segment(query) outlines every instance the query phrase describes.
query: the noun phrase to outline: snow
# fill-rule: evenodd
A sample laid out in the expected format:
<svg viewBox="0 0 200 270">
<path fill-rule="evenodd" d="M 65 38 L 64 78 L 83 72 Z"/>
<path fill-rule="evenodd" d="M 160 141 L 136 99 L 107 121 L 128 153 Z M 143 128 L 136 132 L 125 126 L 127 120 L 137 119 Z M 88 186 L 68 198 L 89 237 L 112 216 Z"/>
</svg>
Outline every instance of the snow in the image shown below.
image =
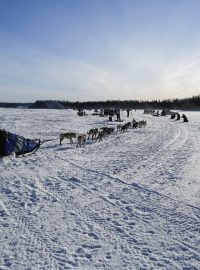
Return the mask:
<svg viewBox="0 0 200 270">
<path fill-rule="evenodd" d="M 130 129 L 122 134 L 116 132 L 100 142 L 86 141 L 86 146 L 76 148 L 76 143 L 71 145 L 67 139 L 59 146 L 59 133 L 71 131 L 79 133 L 86 133 L 92 128 L 107 126 L 117 126 L 117 122 L 109 122 L 107 117 L 94 116 L 90 110 L 87 116 L 79 117 L 74 110 L 44 110 L 0 109 L 0 128 L 29 138 L 52 139 L 51 141 L 44 143 L 38 151 L 29 157 L 17 158 L 13 156 L 0 158 L 0 218 L 0 269 L 26 270 L 51 269 L 70 269 L 89 270 L 98 269 L 163 270 L 167 269 L 188 270 L 195 270 L 200 269 L 200 126 L 200 112 L 185 112 L 190 123 L 184 123 L 172 120 L 168 117 L 156 117 L 144 114 L 140 111 L 133 111 L 127 119 L 125 112 L 121 116 L 125 123 L 129 121 L 134 117 L 137 121 L 146 120 L 148 126 L 138 129 Z"/>
</svg>

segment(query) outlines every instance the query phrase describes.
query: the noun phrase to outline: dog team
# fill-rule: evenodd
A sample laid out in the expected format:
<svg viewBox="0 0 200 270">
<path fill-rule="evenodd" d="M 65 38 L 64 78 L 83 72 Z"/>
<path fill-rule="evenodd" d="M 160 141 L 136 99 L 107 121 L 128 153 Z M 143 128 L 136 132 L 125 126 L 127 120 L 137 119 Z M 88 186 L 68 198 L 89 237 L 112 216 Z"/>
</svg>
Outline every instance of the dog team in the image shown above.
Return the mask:
<svg viewBox="0 0 200 270">
<path fill-rule="evenodd" d="M 91 139 L 95 141 L 102 141 L 102 139 L 107 137 L 113 133 L 115 129 L 114 127 L 103 127 L 99 129 L 97 128 L 90 129 L 88 133 L 87 131 L 87 134 L 77 134 L 73 132 L 61 133 L 59 135 L 60 144 L 61 146 L 64 139 L 68 139 L 70 140 L 70 144 L 73 144 L 73 139 L 77 139 L 76 147 L 78 147 L 85 146 L 86 140 L 86 136 L 87 138 L 87 139 Z M 134 119 L 133 118 L 132 122 L 129 122 L 122 125 L 122 124 L 117 125 L 117 132 L 124 132 L 128 130 L 130 128 L 138 128 L 145 127 L 146 125 L 146 121 L 142 121 L 144 120 L 138 122 Z"/>
</svg>

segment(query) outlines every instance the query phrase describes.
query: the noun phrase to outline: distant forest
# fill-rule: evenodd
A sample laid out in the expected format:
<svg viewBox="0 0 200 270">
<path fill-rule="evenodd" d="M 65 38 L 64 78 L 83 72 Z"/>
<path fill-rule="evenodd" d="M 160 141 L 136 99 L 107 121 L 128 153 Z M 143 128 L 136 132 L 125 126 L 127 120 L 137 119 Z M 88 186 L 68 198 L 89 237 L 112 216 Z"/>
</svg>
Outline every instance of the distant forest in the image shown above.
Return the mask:
<svg viewBox="0 0 200 270">
<path fill-rule="evenodd" d="M 155 100 L 150 101 L 146 100 L 145 101 L 133 100 L 126 100 L 122 101 L 118 100 L 96 101 L 78 102 L 51 100 L 39 100 L 33 103 L 12 103 L 0 102 L 0 107 L 7 108 L 20 108 L 43 109 L 67 109 L 84 110 L 101 109 L 108 108 L 133 109 L 163 109 L 186 110 L 200 110 L 200 95 L 194 96 L 189 98 L 177 99 Z"/>
</svg>

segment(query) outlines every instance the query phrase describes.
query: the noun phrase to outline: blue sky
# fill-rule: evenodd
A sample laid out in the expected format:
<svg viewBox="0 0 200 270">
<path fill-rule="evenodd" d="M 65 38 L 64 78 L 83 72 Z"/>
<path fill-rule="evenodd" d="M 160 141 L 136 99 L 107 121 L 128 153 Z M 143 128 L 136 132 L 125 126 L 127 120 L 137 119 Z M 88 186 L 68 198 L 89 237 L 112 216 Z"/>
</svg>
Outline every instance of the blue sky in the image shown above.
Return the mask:
<svg viewBox="0 0 200 270">
<path fill-rule="evenodd" d="M 200 0 L 0 0 L 0 101 L 19 102 L 32 102 L 36 100 L 50 99 L 78 101 L 120 99 L 118 100 L 133 99 L 146 100 L 189 97 L 200 94 L 200 18 L 199 14 L 200 6 Z"/>
</svg>

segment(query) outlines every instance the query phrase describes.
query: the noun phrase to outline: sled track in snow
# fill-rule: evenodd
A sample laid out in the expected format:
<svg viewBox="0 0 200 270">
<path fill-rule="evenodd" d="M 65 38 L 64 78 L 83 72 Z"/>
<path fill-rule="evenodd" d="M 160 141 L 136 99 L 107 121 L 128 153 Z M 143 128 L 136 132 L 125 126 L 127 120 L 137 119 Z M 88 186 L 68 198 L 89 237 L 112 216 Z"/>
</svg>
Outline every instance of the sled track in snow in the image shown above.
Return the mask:
<svg viewBox="0 0 200 270">
<path fill-rule="evenodd" d="M 73 148 L 68 144 L 61 146 L 46 147 L 33 158 L 17 161 L 13 159 L 2 162 L 3 168 L 8 169 L 1 184 L 2 189 L 1 212 L 5 234 L 8 226 L 13 227 L 13 235 L 19 233 L 22 241 L 17 244 L 13 242 L 13 248 L 17 247 L 21 255 L 22 262 L 14 260 L 15 253 L 11 246 L 7 244 L 8 249 L 13 256 L 10 260 L 5 248 L 4 259 L 0 261 L 0 268 L 5 268 L 25 270 L 30 266 L 29 260 L 35 262 L 31 269 L 74 269 L 83 270 L 100 269 L 113 270 L 120 266 L 125 270 L 150 269 L 169 270 L 192 269 L 197 270 L 200 259 L 199 239 L 200 217 L 199 208 L 188 203 L 183 196 L 182 201 L 164 194 L 162 187 L 172 184 L 179 187 L 183 167 L 192 153 L 193 145 L 187 146 L 191 134 L 185 126 L 176 124 L 168 119 L 163 118 L 161 123 L 162 133 L 156 135 L 156 123 L 162 120 L 151 116 L 140 115 L 142 120 L 147 119 L 147 127 L 142 129 L 130 130 L 126 133 L 114 135 L 99 143 L 88 142 L 85 148 Z M 26 163 L 31 171 L 27 175 L 22 173 Z M 131 146 L 130 142 L 141 137 L 140 143 Z M 94 153 L 99 153 L 93 161 Z M 178 160 L 182 162 L 174 164 Z M 29 160 L 33 162 L 32 167 Z M 163 164 L 166 165 L 163 171 Z"/>
<path fill-rule="evenodd" d="M 20 239 L 20 244 L 15 246 L 16 249 L 26 246 L 26 250 L 25 254 L 22 254 L 21 262 L 14 260 L 10 262 L 11 269 L 27 269 L 31 261 L 31 269 L 50 269 L 51 266 L 54 269 L 71 269 L 70 264 L 70 260 L 66 260 L 66 250 L 62 249 L 51 241 L 49 235 L 45 236 L 44 230 L 33 226 L 37 224 L 33 220 L 37 217 L 32 214 L 30 217 L 29 212 L 30 208 L 26 211 L 23 206 L 21 202 L 17 200 L 18 198 L 11 193 L 7 191 L 3 191 L 7 196 L 3 195 L 4 202 L 9 212 L 9 216 L 7 216 L 5 222 L 8 218 L 10 223 L 12 219 L 14 223 L 14 232 L 16 229 L 16 233 L 20 233 L 22 235 Z M 44 262 L 43 266 L 41 266 L 41 262 Z"/>
<path fill-rule="evenodd" d="M 170 221 L 168 221 L 168 227 L 166 227 L 166 238 L 170 238 L 170 240 L 174 240 L 179 241 L 182 248 L 183 249 L 188 250 L 186 249 L 191 249 L 192 252 L 196 253 L 195 248 L 197 243 L 190 243 L 193 245 L 187 244 L 189 243 L 189 239 L 188 238 L 188 243 L 183 242 L 180 240 L 174 239 L 174 236 L 172 236 L 168 235 L 170 229 L 171 230 L 172 232 L 171 224 L 170 226 Z M 180 215 L 178 213 L 177 217 L 177 221 L 180 217 L 180 224 L 177 222 L 178 225 L 183 224 L 184 224 L 184 221 L 188 227 L 187 231 L 189 227 L 192 231 L 192 229 L 189 224 L 197 224 L 194 229 L 195 231 L 196 229 L 197 232 L 199 223 L 197 218 L 194 217 L 190 219 L 188 216 Z M 143 219 L 140 217 L 141 218 L 137 218 L 139 220 L 145 224 L 144 226 L 148 227 L 149 231 L 162 230 L 164 230 L 162 228 L 156 225 L 156 226 L 152 224 L 147 220 Z M 132 185 L 128 185 L 131 189 L 130 191 L 131 193 L 132 188 L 141 190 L 145 193 L 153 194 L 156 198 L 157 196 L 161 197 L 165 197 L 162 199 L 166 199 L 166 198 L 171 202 L 171 198 L 167 198 L 167 197 L 162 195 L 155 192 L 151 192 L 151 191 L 140 188 L 136 185 L 130 186 Z M 97 197 L 105 202 L 110 204 L 115 207 L 119 210 L 117 204 L 113 203 L 111 199 L 104 196 L 99 196 Z M 81 184 L 82 181 L 73 179 L 75 185 L 76 184 L 83 189 L 87 191 L 86 186 L 87 183 L 83 181 L 83 187 Z M 165 212 L 165 205 L 163 205 L 162 209 L 162 213 L 164 211 L 162 214 L 163 217 L 167 215 L 169 220 L 171 215 L 171 209 L 170 212 Z M 173 203 L 170 202 L 171 206 L 172 204 L 171 208 L 174 208 L 174 204 L 176 203 L 177 204 L 175 208 L 181 208 L 180 207 L 179 202 L 175 201 L 177 202 Z M 131 202 L 126 201 L 125 204 L 135 205 L 135 201 Z M 124 181 L 123 184 L 120 180 L 120 184 L 127 186 L 127 184 Z M 124 213 L 124 209 L 120 208 L 120 212 Z M 92 194 L 91 190 L 88 190 L 88 193 Z M 132 216 L 136 217 L 136 215 L 132 213 Z M 158 215 L 158 220 L 162 217 Z M 103 175 L 106 177 L 110 178 L 110 176 Z M 123 195 L 120 193 L 118 198 Z M 68 180 L 66 178 L 65 182 L 66 184 Z M 93 173 L 98 174 L 98 171 Z M 192 207 L 187 205 L 187 207 L 191 208 Z M 106 192 L 107 191 L 103 190 L 103 195 L 105 191 Z M 184 227 L 182 232 L 183 234 L 184 232 Z M 115 181 L 118 179 L 112 179 Z M 94 197 L 96 197 L 96 194 L 94 194 Z M 92 212 L 91 208 L 89 212 Z M 128 237 L 124 237 L 124 239 L 126 238 Z M 154 230 L 151 229 L 154 228 Z M 186 230 L 185 233 L 187 232 Z"/>
<path fill-rule="evenodd" d="M 105 197 L 104 190 L 100 196 L 87 206 L 87 203 L 82 212 L 78 207 L 74 207 L 77 203 L 71 204 L 74 205 L 70 211 L 75 213 L 83 218 L 90 227 L 93 224 L 99 224 L 103 233 L 113 239 L 113 243 L 117 242 L 123 245 L 125 244 L 127 250 L 132 254 L 137 254 L 138 258 L 142 256 L 146 259 L 152 260 L 153 266 L 157 265 L 156 258 L 154 258 L 154 263 L 150 251 L 152 247 L 147 248 L 147 243 L 140 237 L 141 229 L 139 234 L 133 236 L 131 233 L 130 228 L 137 226 L 141 227 L 144 234 L 147 238 L 152 235 L 155 236 L 161 229 L 163 233 L 163 227 L 155 226 L 149 218 L 149 213 L 145 209 L 141 209 L 146 215 L 135 209 L 131 209 L 133 205 L 137 204 L 139 208 L 140 201 L 130 201 L 122 197 L 121 184 L 125 184 L 120 182 L 119 193 L 116 195 L 112 194 Z M 64 266 L 69 267 L 69 263 L 67 263 L 66 256 L 66 251 L 63 250 L 64 255 L 60 254 L 58 256 L 59 245 L 53 248 L 50 243 L 47 235 L 46 238 L 43 231 L 39 232 L 33 226 L 29 217 L 23 216 L 23 208 L 21 212 L 17 211 L 14 215 L 18 224 L 25 234 L 28 229 L 28 233 L 32 235 L 32 242 L 36 241 L 37 245 L 43 247 L 43 254 L 48 251 L 48 256 L 52 256 L 52 258 L 55 268 Z M 74 253 L 74 261 L 71 262 L 74 267 L 82 263 L 83 257 L 87 256 L 95 256 L 94 251 L 98 253 L 97 250 L 102 248 L 98 245 L 92 244 L 89 246 L 84 244 L 79 251 L 79 254 Z M 180 240 L 174 239 L 175 237 L 168 235 L 171 226 L 168 220 L 169 224 L 164 226 L 165 230 L 165 236 L 162 241 L 170 240 L 171 241 L 179 241 L 180 245 L 180 249 L 198 258 L 198 256 L 195 251 L 195 247 L 184 243 Z M 64 204 L 65 200 L 65 189 L 63 185 L 58 186 L 61 179 L 57 179 L 57 187 L 52 181 L 52 183 L 50 178 L 47 187 L 52 189 L 46 191 L 48 195 L 54 192 L 54 197 L 59 199 L 57 200 Z M 188 217 L 182 216 L 180 224 L 186 224 L 188 231 L 192 227 L 188 224 L 195 224 L 193 220 L 188 220 Z M 132 193 L 133 189 L 137 191 L 134 197 L 140 197 L 137 190 L 137 186 L 126 186 L 126 194 Z M 83 181 L 74 179 L 72 184 L 77 185 L 86 191 L 87 189 Z M 101 208 L 105 211 L 104 209 L 108 209 L 111 207 L 112 210 L 108 210 L 103 214 L 98 214 L 96 210 Z M 151 192 L 140 189 L 139 193 L 147 194 Z M 127 228 L 122 227 L 124 217 L 127 223 Z M 16 208 L 16 204 L 12 203 L 8 209 Z M 169 261 L 169 270 L 173 265 L 173 261 Z M 178 221 L 181 216 L 175 212 Z M 159 233 L 156 238 L 157 240 L 161 241 Z M 110 214 L 116 212 L 116 217 L 114 217 Z M 68 184 L 67 180 L 63 180 L 65 185 Z M 41 176 L 40 181 L 45 182 L 43 178 Z M 167 212 L 161 214 L 164 216 L 169 213 Z M 46 190 L 46 186 L 43 186 L 42 190 Z M 90 189 L 87 194 L 92 194 Z M 137 252 L 133 253 L 133 247 Z M 162 219 L 161 218 L 158 213 L 158 219 Z M 51 180 L 55 182 L 55 177 Z M 92 195 L 96 198 L 96 193 Z M 88 254 L 88 248 L 90 251 L 89 255 Z M 88 219 L 88 211 L 89 215 L 90 219 Z M 98 235 L 97 239 L 101 237 Z M 149 198 L 150 194 L 146 197 Z M 140 225 L 134 225 L 138 223 Z M 66 258 L 62 258 L 63 255 Z"/>
</svg>

